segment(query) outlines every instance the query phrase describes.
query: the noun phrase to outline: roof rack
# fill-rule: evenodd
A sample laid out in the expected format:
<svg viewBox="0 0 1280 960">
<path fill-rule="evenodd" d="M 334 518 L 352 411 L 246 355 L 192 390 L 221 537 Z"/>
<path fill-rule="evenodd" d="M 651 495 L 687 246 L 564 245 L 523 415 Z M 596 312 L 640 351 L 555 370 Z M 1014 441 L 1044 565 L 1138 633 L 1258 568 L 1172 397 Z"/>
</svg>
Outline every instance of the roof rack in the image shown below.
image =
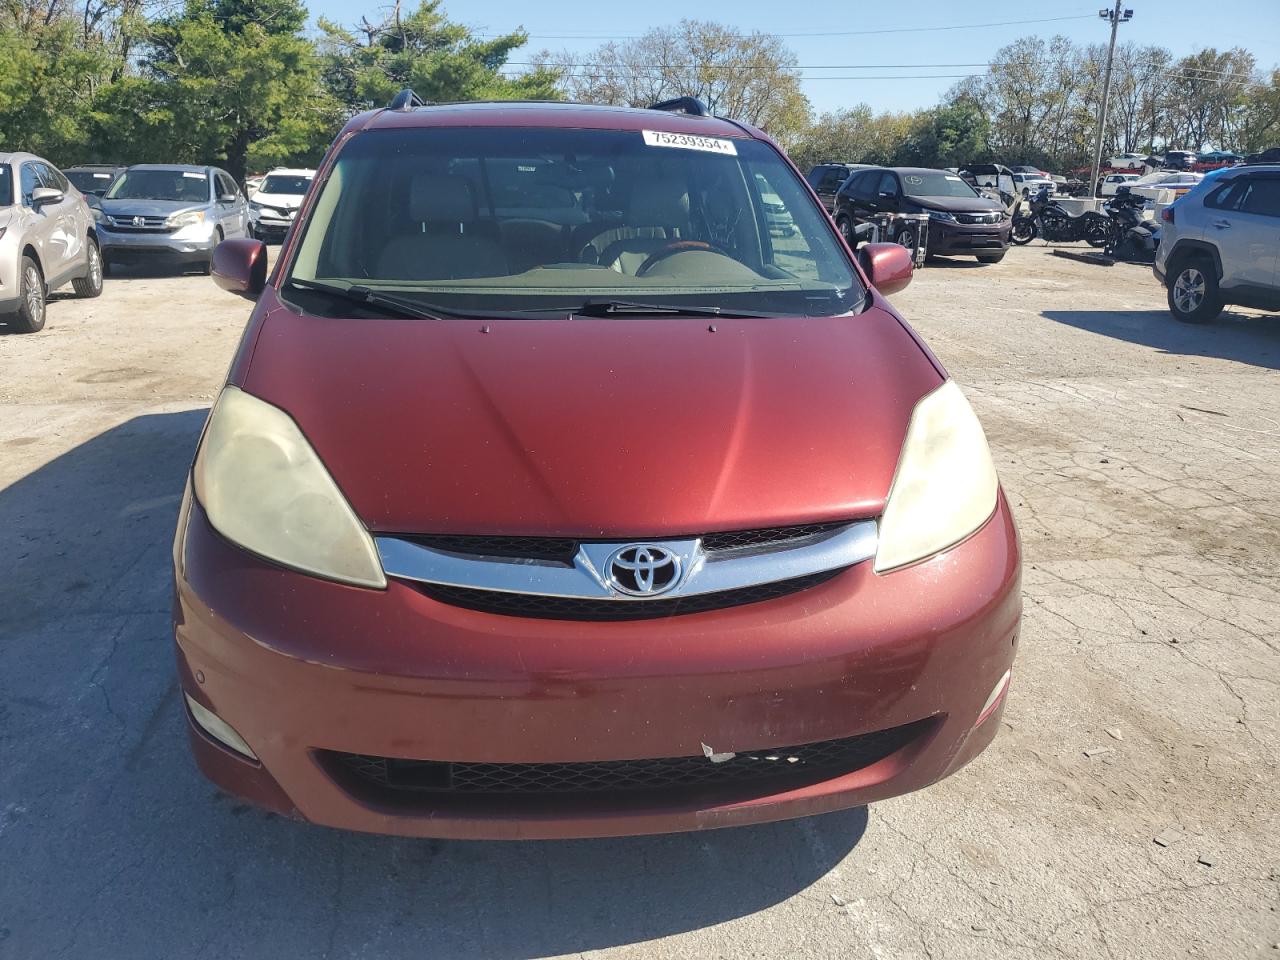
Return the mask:
<svg viewBox="0 0 1280 960">
<path fill-rule="evenodd" d="M 404 88 L 391 100 L 388 109 L 395 111 L 407 111 L 416 107 L 425 106 L 426 102 L 419 97 L 411 88 Z"/>
<path fill-rule="evenodd" d="M 684 96 L 651 104 L 647 109 L 671 112 L 681 112 L 695 116 L 708 116 L 709 112 L 701 100 L 691 96 Z"/>
</svg>

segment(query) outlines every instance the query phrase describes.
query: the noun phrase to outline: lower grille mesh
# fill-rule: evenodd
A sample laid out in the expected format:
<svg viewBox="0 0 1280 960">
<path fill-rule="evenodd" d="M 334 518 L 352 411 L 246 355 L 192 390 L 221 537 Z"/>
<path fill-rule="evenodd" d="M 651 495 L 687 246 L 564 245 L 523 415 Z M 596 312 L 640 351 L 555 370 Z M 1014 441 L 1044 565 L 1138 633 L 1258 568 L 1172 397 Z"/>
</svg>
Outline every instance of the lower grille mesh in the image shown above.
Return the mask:
<svg viewBox="0 0 1280 960">
<path fill-rule="evenodd" d="M 865 768 L 909 745 L 934 723 L 928 719 L 869 734 L 790 747 L 738 754 L 725 762 L 711 763 L 705 756 L 573 763 L 474 763 L 403 759 L 319 750 L 321 761 L 337 778 L 358 793 L 522 796 L 539 795 L 609 794 L 626 795 L 645 791 L 757 784 L 772 789 L 783 789 L 788 785 L 829 779 Z"/>
<path fill-rule="evenodd" d="M 541 595 L 517 594 L 405 580 L 407 585 L 440 602 L 479 611 L 510 616 L 565 620 L 600 621 L 621 621 L 664 618 L 722 609 L 777 598 L 808 589 L 830 580 L 841 571 L 832 570 L 806 576 L 733 590 L 678 598 L 629 601 L 606 599 L 563 598 Z"/>
</svg>

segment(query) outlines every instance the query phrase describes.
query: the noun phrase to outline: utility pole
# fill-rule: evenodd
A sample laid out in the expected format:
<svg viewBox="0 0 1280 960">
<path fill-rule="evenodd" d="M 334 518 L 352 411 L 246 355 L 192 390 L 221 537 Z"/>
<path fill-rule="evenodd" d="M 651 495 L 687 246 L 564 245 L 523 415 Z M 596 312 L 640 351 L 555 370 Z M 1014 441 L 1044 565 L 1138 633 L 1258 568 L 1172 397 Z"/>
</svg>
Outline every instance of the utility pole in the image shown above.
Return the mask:
<svg viewBox="0 0 1280 960">
<path fill-rule="evenodd" d="M 1118 27 L 1121 22 L 1127 22 L 1133 18 L 1133 9 L 1122 9 L 1122 0 L 1115 0 L 1114 9 L 1100 9 L 1099 18 L 1110 21 L 1111 31 L 1110 42 L 1106 61 L 1102 97 L 1094 148 L 1091 176 L 1089 181 L 1091 197 L 1095 195 L 1100 170 L 1102 145 L 1107 118 L 1113 59 Z"/>
</svg>

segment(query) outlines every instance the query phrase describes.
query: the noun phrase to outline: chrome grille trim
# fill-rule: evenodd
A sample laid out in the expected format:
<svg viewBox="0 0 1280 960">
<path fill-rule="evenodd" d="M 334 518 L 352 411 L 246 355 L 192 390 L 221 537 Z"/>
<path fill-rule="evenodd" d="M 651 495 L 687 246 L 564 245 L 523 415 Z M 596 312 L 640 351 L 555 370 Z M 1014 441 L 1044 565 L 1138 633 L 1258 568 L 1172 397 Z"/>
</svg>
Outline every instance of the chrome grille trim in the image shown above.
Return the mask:
<svg viewBox="0 0 1280 960">
<path fill-rule="evenodd" d="M 878 524 L 873 520 L 857 521 L 813 537 L 779 543 L 777 547 L 751 550 L 704 551 L 701 538 L 581 542 L 571 564 L 535 559 L 488 557 L 450 552 L 392 536 L 374 538 L 386 575 L 430 584 L 538 596 L 638 603 L 724 592 L 841 569 L 875 557 Z M 654 597 L 633 597 L 611 588 L 605 563 L 618 550 L 631 544 L 666 548 L 680 558 L 681 573 L 678 585 Z"/>
</svg>

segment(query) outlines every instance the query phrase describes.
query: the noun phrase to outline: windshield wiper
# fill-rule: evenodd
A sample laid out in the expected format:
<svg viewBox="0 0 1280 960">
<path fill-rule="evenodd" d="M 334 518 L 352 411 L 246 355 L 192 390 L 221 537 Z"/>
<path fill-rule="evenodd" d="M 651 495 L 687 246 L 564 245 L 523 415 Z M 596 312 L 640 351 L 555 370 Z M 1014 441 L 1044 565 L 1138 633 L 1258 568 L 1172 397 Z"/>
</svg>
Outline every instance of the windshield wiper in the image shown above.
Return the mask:
<svg viewBox="0 0 1280 960">
<path fill-rule="evenodd" d="M 303 290 L 321 293 L 358 304 L 381 308 L 385 311 L 405 317 L 433 320 L 441 320 L 448 316 L 463 316 L 451 312 L 438 309 L 434 305 L 420 304 L 376 292 L 367 287 L 356 285 L 346 287 L 292 278 L 287 282 L 287 286 Z"/>
<path fill-rule="evenodd" d="M 764 313 L 743 311 L 712 306 L 654 304 L 622 300 L 602 299 L 588 299 L 579 307 L 572 310 L 576 315 L 592 317 L 635 316 L 651 315 L 694 316 L 707 316 L 725 318 L 756 318 L 774 316 Z"/>
</svg>

